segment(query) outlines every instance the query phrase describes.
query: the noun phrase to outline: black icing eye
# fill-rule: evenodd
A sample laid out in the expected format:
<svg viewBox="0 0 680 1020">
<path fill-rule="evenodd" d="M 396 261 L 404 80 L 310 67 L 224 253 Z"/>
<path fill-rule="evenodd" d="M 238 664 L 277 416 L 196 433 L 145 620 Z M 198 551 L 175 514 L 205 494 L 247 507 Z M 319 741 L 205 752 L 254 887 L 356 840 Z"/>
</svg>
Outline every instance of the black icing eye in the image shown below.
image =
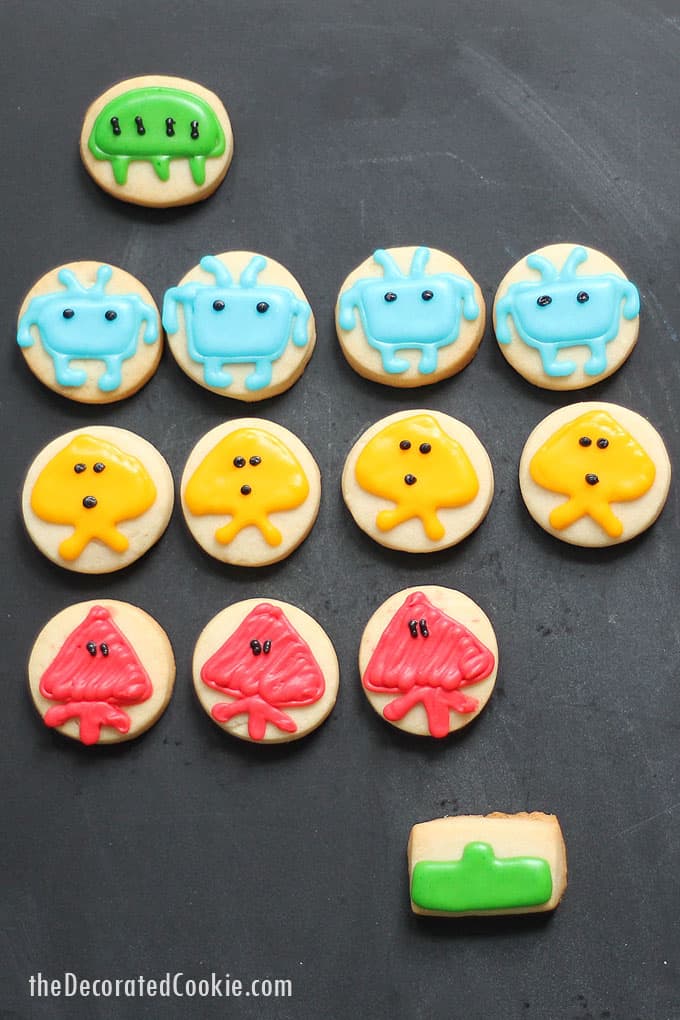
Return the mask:
<svg viewBox="0 0 680 1020">
<path fill-rule="evenodd" d="M 609 445 L 609 440 L 605 438 L 599 438 L 596 443 L 597 447 L 601 449 L 606 449 Z"/>
<path fill-rule="evenodd" d="M 114 116 L 110 120 L 114 136 L 118 136 L 121 134 L 121 130 L 119 120 L 119 118 Z"/>
<path fill-rule="evenodd" d="M 410 449 L 411 447 L 411 443 L 410 441 L 405 439 L 401 441 L 399 445 L 400 449 L 405 451 Z"/>
<path fill-rule="evenodd" d="M 384 296 L 384 300 L 389 303 L 393 302 L 397 300 L 397 295 L 393 292 L 387 292 Z"/>
<path fill-rule="evenodd" d="M 429 454 L 432 448 L 430 443 L 422 443 L 419 447 L 419 451 L 423 454 Z"/>
<path fill-rule="evenodd" d="M 246 496 L 250 494 L 251 494 L 252 490 L 250 486 L 246 484 L 241 487 L 240 491 L 242 495 Z"/>
<path fill-rule="evenodd" d="M 417 482 L 417 477 L 409 473 L 404 476 L 404 481 L 409 487 Z"/>
<path fill-rule="evenodd" d="M 191 138 L 195 140 L 199 138 L 199 124 L 197 120 L 191 121 Z"/>
<path fill-rule="evenodd" d="M 429 301 L 433 299 L 434 295 L 431 290 L 424 290 L 421 295 L 422 300 Z"/>
<path fill-rule="evenodd" d="M 258 313 L 262 314 L 266 313 L 270 306 L 266 301 L 262 301 L 257 304 L 256 309 Z"/>
<path fill-rule="evenodd" d="M 109 648 L 107 644 L 106 643 L 102 643 L 101 645 L 100 643 L 100 648 L 102 656 L 107 657 L 109 654 Z"/>
<path fill-rule="evenodd" d="M 271 640 L 265 640 L 264 644 L 263 645 L 263 653 L 265 654 L 269 654 L 271 650 L 272 644 Z"/>
<path fill-rule="evenodd" d="M 105 313 L 105 319 L 110 322 L 115 320 L 118 316 L 116 311 L 112 310 L 107 310 Z"/>
<path fill-rule="evenodd" d="M 218 299 L 214 301 L 212 306 L 214 310 L 218 312 L 222 311 L 225 307 L 225 301 Z"/>
<path fill-rule="evenodd" d="M 589 295 L 586 291 L 582 291 L 578 293 L 577 298 L 578 303 L 583 304 L 589 301 Z"/>
<path fill-rule="evenodd" d="M 136 130 L 138 135 L 145 135 L 146 131 L 143 121 L 143 119 L 140 115 L 135 117 Z"/>
<path fill-rule="evenodd" d="M 93 467 L 93 471 L 98 474 L 104 471 L 106 466 L 103 462 L 96 462 Z"/>
<path fill-rule="evenodd" d="M 74 317 L 75 313 L 73 309 L 69 308 L 65 308 L 62 313 L 64 319 L 68 320 Z"/>
<path fill-rule="evenodd" d="M 250 647 L 254 656 L 257 656 L 261 654 L 263 649 L 261 644 L 258 639 L 254 639 L 250 641 Z"/>
<path fill-rule="evenodd" d="M 584 436 L 579 439 L 579 445 L 583 447 L 589 447 L 592 443 L 591 437 Z"/>
<path fill-rule="evenodd" d="M 541 295 L 537 300 L 537 306 L 544 307 L 550 305 L 552 302 L 552 298 L 548 295 Z"/>
<path fill-rule="evenodd" d="M 176 122 L 174 118 L 169 117 L 165 119 L 166 129 L 166 135 L 169 137 L 173 137 L 175 134 L 174 126 Z"/>
<path fill-rule="evenodd" d="M 588 485 L 593 486 L 599 483 L 599 476 L 593 473 L 589 473 L 585 475 L 585 480 Z"/>
<path fill-rule="evenodd" d="M 245 458 L 241 456 L 234 457 L 233 463 L 236 468 L 243 468 L 246 464 Z"/>
<path fill-rule="evenodd" d="M 96 656 L 97 650 L 97 645 L 91 641 L 87 643 L 86 648 L 88 652 L 92 657 Z"/>
<path fill-rule="evenodd" d="M 256 455 L 249 457 L 249 462 L 251 466 L 258 466 L 261 462 L 261 457 Z"/>
<path fill-rule="evenodd" d="M 74 469 L 75 473 L 79 474 L 85 471 L 86 470 L 86 466 L 84 463 L 80 462 L 74 465 Z"/>
</svg>

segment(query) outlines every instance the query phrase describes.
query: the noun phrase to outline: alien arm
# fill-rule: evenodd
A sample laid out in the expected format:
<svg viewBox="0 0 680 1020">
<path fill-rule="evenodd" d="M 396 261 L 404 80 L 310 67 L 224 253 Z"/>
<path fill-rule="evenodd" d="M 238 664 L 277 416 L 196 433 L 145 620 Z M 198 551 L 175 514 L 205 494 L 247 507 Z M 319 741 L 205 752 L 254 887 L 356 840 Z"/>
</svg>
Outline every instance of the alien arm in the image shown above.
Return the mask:
<svg viewBox="0 0 680 1020">
<path fill-rule="evenodd" d="M 473 284 L 468 279 L 461 277 L 457 278 L 458 285 L 462 293 L 463 307 L 463 314 L 465 319 L 469 321 L 473 321 L 479 316 L 479 307 L 476 298 Z"/>
<path fill-rule="evenodd" d="M 293 307 L 293 312 L 294 320 L 292 338 L 295 345 L 299 347 L 305 346 L 308 340 L 308 325 L 311 314 L 311 308 L 307 303 L 296 298 Z"/>
<path fill-rule="evenodd" d="M 498 342 L 504 344 L 511 342 L 512 338 L 508 323 L 508 318 L 512 317 L 513 311 L 513 305 L 510 298 L 507 294 L 498 300 L 496 307 L 496 324 L 495 329 Z"/>
<path fill-rule="evenodd" d="M 355 326 L 356 320 L 356 315 L 355 310 L 358 306 L 360 298 L 360 288 L 356 284 L 340 296 L 338 317 L 338 321 L 341 328 L 345 330 L 350 330 Z"/>
<path fill-rule="evenodd" d="M 636 286 L 627 279 L 621 282 L 621 291 L 623 302 L 623 314 L 626 319 L 630 320 L 634 318 L 639 314 L 640 308 L 640 298 L 638 290 Z"/>
<path fill-rule="evenodd" d="M 40 320 L 43 309 L 53 299 L 53 295 L 48 294 L 33 298 L 19 321 L 17 335 L 17 341 L 20 347 L 25 348 L 31 347 L 34 343 L 34 338 L 30 331 L 31 326 L 35 325 L 40 328 Z"/>
<path fill-rule="evenodd" d="M 177 312 L 177 307 L 178 303 L 188 304 L 194 300 L 196 296 L 197 290 L 196 286 L 186 286 L 174 287 L 170 288 L 165 294 L 163 303 L 162 318 L 162 323 L 166 332 L 170 334 L 176 333 L 179 327 Z"/>
<path fill-rule="evenodd" d="M 158 324 L 157 315 L 154 309 L 153 309 L 136 294 L 130 296 L 141 322 L 146 324 L 143 339 L 146 344 L 153 344 L 158 338 Z"/>
</svg>

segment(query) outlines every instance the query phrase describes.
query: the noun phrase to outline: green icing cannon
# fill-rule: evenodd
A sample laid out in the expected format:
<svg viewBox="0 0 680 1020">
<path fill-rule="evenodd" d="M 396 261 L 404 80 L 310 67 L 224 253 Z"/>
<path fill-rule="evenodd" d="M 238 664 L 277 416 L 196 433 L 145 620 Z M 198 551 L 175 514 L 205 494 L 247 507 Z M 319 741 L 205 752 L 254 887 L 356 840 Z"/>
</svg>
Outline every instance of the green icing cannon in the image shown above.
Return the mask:
<svg viewBox="0 0 680 1020">
<path fill-rule="evenodd" d="M 470 911 L 511 909 L 541 905 L 551 899 L 553 882 L 549 865 L 545 859 L 536 857 L 497 858 L 491 845 L 484 842 L 472 842 L 465 845 L 461 859 L 452 861 L 420 861 L 414 866 L 411 883 L 411 896 L 413 903 L 422 909 L 454 913 Z"/>
<path fill-rule="evenodd" d="M 120 185 L 126 184 L 129 164 L 133 161 L 147 161 L 152 164 L 160 180 L 167 181 L 170 176 L 170 162 L 174 159 L 188 159 L 193 181 L 198 187 L 205 182 L 205 162 L 207 158 L 221 156 L 225 150 L 225 135 L 216 113 L 204 99 L 186 91 L 170 87 L 153 86 L 132 89 L 115 97 L 98 114 L 88 141 L 88 146 L 95 159 L 111 161 L 115 181 Z"/>
</svg>

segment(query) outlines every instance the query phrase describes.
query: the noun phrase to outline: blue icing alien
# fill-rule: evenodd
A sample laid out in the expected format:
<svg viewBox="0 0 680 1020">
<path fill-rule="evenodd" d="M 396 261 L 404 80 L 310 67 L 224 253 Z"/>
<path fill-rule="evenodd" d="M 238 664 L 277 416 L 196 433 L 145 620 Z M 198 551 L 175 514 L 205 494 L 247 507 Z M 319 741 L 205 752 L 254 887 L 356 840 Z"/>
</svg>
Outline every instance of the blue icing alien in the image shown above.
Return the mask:
<svg viewBox="0 0 680 1020">
<path fill-rule="evenodd" d="M 106 295 L 105 288 L 113 273 L 111 266 L 101 264 L 97 271 L 95 283 L 89 288 L 80 282 L 72 269 L 62 268 L 58 274 L 58 279 L 65 289 L 35 296 L 30 302 L 18 325 L 17 341 L 20 347 L 27 348 L 35 344 L 31 328 L 37 327 L 42 345 L 54 364 L 56 382 L 65 387 L 80 387 L 87 381 L 87 371 L 70 367 L 71 360 L 96 360 L 104 362 L 104 371 L 98 380 L 98 389 L 108 394 L 121 386 L 123 361 L 133 357 L 137 350 L 140 327 L 145 324 L 143 339 L 146 344 L 157 342 L 159 333 L 156 310 L 134 293 Z"/>
<path fill-rule="evenodd" d="M 606 345 L 618 336 L 620 316 L 632 321 L 639 313 L 640 303 L 638 289 L 624 277 L 611 273 L 592 275 L 577 275 L 576 269 L 588 259 L 588 252 L 582 246 L 574 246 L 560 272 L 545 255 L 534 253 L 526 258 L 527 267 L 539 271 L 541 279 L 513 283 L 496 303 L 496 333 L 499 343 L 508 345 L 513 339 L 509 322 L 511 318 L 521 340 L 539 352 L 545 373 L 552 377 L 567 377 L 578 368 L 573 361 L 559 361 L 557 357 L 560 349 L 587 346 L 590 355 L 583 371 L 590 376 L 600 375 L 607 367 Z"/>
<path fill-rule="evenodd" d="M 201 268 L 214 277 L 214 283 L 191 282 L 169 289 L 165 294 L 162 319 L 167 334 L 175 334 L 179 329 L 177 305 L 183 305 L 188 354 L 193 361 L 203 365 L 203 375 L 207 386 L 223 389 L 229 387 L 234 378 L 223 366 L 233 364 L 254 364 L 254 369 L 245 379 L 246 389 L 257 392 L 271 384 L 274 362 L 281 357 L 291 338 L 294 346 L 303 347 L 308 343 L 308 325 L 311 314 L 311 307 L 285 286 L 258 283 L 258 278 L 268 263 L 264 256 L 254 255 L 241 273 L 238 284 L 234 284 L 230 270 L 217 256 L 204 256 L 200 262 Z"/>
<path fill-rule="evenodd" d="M 451 273 L 426 274 L 425 269 L 432 253 L 427 247 L 418 247 L 414 252 L 408 275 L 404 274 L 388 251 L 379 248 L 373 255 L 374 262 L 383 269 L 383 278 L 370 277 L 359 280 L 339 297 L 338 323 L 343 330 L 354 329 L 358 310 L 366 340 L 381 356 L 384 371 L 393 374 L 405 372 L 410 366 L 407 360 L 396 355 L 401 350 L 415 350 L 420 352 L 418 371 L 424 375 L 436 372 L 439 349 L 455 342 L 460 334 L 461 314 L 468 321 L 475 321 L 480 313 L 473 285 L 468 279 Z"/>
</svg>

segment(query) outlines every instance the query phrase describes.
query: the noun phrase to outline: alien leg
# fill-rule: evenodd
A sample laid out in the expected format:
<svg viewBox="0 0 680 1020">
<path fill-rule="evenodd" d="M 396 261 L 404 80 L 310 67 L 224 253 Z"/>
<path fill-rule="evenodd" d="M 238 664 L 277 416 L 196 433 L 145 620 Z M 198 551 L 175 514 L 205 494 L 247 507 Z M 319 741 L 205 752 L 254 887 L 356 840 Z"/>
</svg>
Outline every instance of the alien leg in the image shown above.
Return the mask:
<svg viewBox="0 0 680 1020">
<path fill-rule="evenodd" d="M 599 524 L 608 535 L 613 538 L 619 538 L 623 533 L 623 525 L 621 521 L 613 512 L 609 504 L 604 502 L 593 505 L 589 510 L 590 517 L 598 524 Z"/>
<path fill-rule="evenodd" d="M 122 379 L 122 365 L 120 357 L 116 356 L 103 357 L 105 367 L 105 371 L 100 378 L 98 382 L 98 386 L 101 391 L 106 393 L 114 391 L 121 385 Z"/>
<path fill-rule="evenodd" d="M 263 389 L 271 383 L 272 375 L 272 364 L 270 359 L 266 358 L 256 360 L 254 371 L 246 377 L 245 384 L 247 389 L 253 391 Z"/>
<path fill-rule="evenodd" d="M 569 499 L 551 511 L 549 517 L 549 521 L 552 527 L 558 530 L 562 530 L 568 527 L 587 514 L 587 512 L 580 501 L 573 499 Z"/>
<path fill-rule="evenodd" d="M 204 156 L 201 155 L 197 155 L 189 158 L 189 165 L 193 180 L 196 185 L 200 186 L 205 183 L 206 171 L 206 161 Z"/>
<path fill-rule="evenodd" d="M 52 354 L 55 370 L 55 377 L 58 384 L 69 387 L 77 387 L 83 385 L 87 380 L 87 373 L 83 370 L 70 369 L 70 362 L 71 358 L 67 355 L 54 353 Z"/>
<path fill-rule="evenodd" d="M 221 388 L 226 388 L 232 383 L 233 379 L 231 375 L 223 369 L 224 362 L 217 357 L 207 357 L 204 362 L 204 378 L 206 383 L 210 386 Z"/>
<path fill-rule="evenodd" d="M 557 355 L 560 348 L 555 344 L 544 344 L 539 347 L 539 351 L 545 373 L 552 377 L 565 377 L 573 373 L 576 369 L 576 363 L 569 361 L 565 361 L 561 362 L 557 360 Z"/>
<path fill-rule="evenodd" d="M 61 542 L 58 549 L 59 555 L 65 560 L 71 562 L 77 559 L 89 543 L 93 536 L 88 532 L 76 528 L 71 536 Z"/>
<path fill-rule="evenodd" d="M 375 344 L 382 358 L 383 370 L 391 374 L 398 374 L 405 371 L 409 368 L 409 362 L 402 358 L 397 357 L 394 349 L 392 345 L 379 343 L 381 344 Z"/>
<path fill-rule="evenodd" d="M 421 356 L 418 369 L 421 374 L 430 374 L 436 370 L 438 358 L 438 347 L 429 344 L 420 348 L 421 352 Z"/>
<path fill-rule="evenodd" d="M 590 358 L 584 367 L 585 373 L 590 376 L 598 375 L 605 371 L 607 366 L 606 345 L 605 341 L 601 339 L 595 341 L 591 341 L 589 345 L 590 349 Z"/>
</svg>

